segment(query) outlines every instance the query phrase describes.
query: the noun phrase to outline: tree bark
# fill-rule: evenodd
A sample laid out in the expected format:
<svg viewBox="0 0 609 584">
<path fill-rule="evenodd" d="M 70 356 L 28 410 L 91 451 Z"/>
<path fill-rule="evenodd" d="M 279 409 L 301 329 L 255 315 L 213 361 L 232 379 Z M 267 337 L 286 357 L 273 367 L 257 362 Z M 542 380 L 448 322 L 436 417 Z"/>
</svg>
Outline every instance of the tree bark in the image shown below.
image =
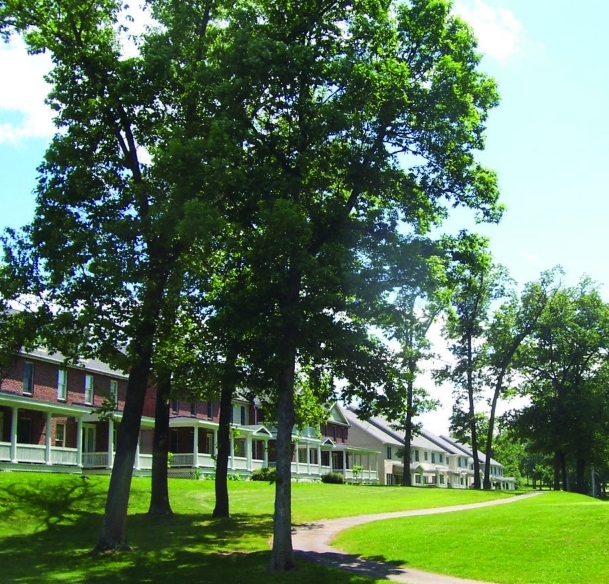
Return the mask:
<svg viewBox="0 0 609 584">
<path fill-rule="evenodd" d="M 586 494 L 585 476 L 585 472 L 586 462 L 583 458 L 578 457 L 576 463 L 576 491 L 581 494 Z"/>
<path fill-rule="evenodd" d="M 413 391 L 414 391 L 412 378 L 408 380 L 407 395 L 407 402 L 406 423 L 404 443 L 403 471 L 402 486 L 412 486 L 410 468 L 412 433 L 412 418 L 413 396 Z"/>
<path fill-rule="evenodd" d="M 215 493 L 216 500 L 212 517 L 230 519 L 229 495 L 228 490 L 228 462 L 230 454 L 230 431 L 232 400 L 235 388 L 234 369 L 237 355 L 233 352 L 227 356 L 224 374 L 222 379 L 218 436 L 218 445 L 216 462 Z"/>
<path fill-rule="evenodd" d="M 553 475 L 553 490 L 557 491 L 560 490 L 560 455 L 558 451 L 556 451 L 554 456 Z"/>
<path fill-rule="evenodd" d="M 153 451 L 151 481 L 151 496 L 148 514 L 152 516 L 169 516 L 173 515 L 169 500 L 168 479 L 169 426 L 169 398 L 171 390 L 171 373 L 163 373 L 158 379 L 155 409 L 155 423 L 153 443 Z"/>
<path fill-rule="evenodd" d="M 295 563 L 291 535 L 291 481 L 292 433 L 295 421 L 294 402 L 294 382 L 295 368 L 294 359 L 282 373 L 279 382 L 279 395 L 277 417 L 276 464 L 277 472 L 274 517 L 274 533 L 270 567 L 270 571 L 285 571 L 295 568 Z"/>
<path fill-rule="evenodd" d="M 481 489 L 480 472 L 480 467 L 478 455 L 478 445 L 476 424 L 475 415 L 474 390 L 473 385 L 473 359 L 472 338 L 471 334 L 468 334 L 467 341 L 467 356 L 468 360 L 467 375 L 468 396 L 469 410 L 469 421 L 472 446 L 473 461 L 474 481 L 473 489 Z"/>
<path fill-rule="evenodd" d="M 123 415 L 118 431 L 116 452 L 109 487 L 102 526 L 98 543 L 94 552 L 101 552 L 128 548 L 127 542 L 126 525 L 127 513 L 131 482 L 137 446 L 139 438 L 141 419 L 151 363 L 151 347 L 130 371 Z"/>
<path fill-rule="evenodd" d="M 492 488 L 490 471 L 492 454 L 492 444 L 496 411 L 498 400 L 503 384 L 504 371 L 502 371 L 498 377 L 495 387 L 491 404 L 487 440 L 486 440 L 483 490 L 489 490 Z"/>
</svg>

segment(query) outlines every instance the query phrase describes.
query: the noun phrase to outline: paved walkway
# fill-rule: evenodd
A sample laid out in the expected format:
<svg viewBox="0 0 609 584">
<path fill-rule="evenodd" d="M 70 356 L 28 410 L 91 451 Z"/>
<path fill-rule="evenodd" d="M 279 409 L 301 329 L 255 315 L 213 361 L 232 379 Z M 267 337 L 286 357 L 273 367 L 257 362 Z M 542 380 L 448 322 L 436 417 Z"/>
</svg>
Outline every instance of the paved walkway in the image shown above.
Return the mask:
<svg viewBox="0 0 609 584">
<path fill-rule="evenodd" d="M 330 543 L 339 532 L 349 528 L 371 522 L 387 519 L 446 513 L 515 502 L 541 494 L 539 491 L 522 495 L 479 503 L 436 508 L 356 516 L 299 525 L 293 534 L 293 545 L 298 557 L 347 570 L 375 578 L 410 584 L 493 584 L 426 572 L 368 560 L 344 553 L 330 546 Z"/>
</svg>

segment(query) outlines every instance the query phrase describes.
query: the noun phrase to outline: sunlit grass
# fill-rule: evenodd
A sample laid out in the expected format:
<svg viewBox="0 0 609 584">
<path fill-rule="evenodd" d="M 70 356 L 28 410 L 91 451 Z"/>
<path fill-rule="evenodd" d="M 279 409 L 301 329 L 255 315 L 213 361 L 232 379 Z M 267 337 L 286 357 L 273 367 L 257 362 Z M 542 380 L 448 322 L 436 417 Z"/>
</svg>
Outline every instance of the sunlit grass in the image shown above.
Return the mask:
<svg viewBox="0 0 609 584">
<path fill-rule="evenodd" d="M 232 520 L 216 521 L 210 519 L 214 504 L 214 483 L 210 481 L 170 480 L 171 503 L 176 516 L 168 521 L 147 518 L 150 479 L 133 479 L 129 511 L 128 530 L 132 551 L 100 557 L 90 555 L 98 536 L 109 478 L 14 472 L 0 474 L 0 583 L 68 582 L 93 584 L 109 582 L 225 584 L 297 584 L 331 581 L 335 584 L 371 584 L 374 580 L 303 562 L 297 571 L 286 575 L 268 575 L 267 570 L 272 524 L 274 486 L 260 482 L 229 482 Z M 466 503 L 506 496 L 501 493 L 479 493 L 464 491 L 295 483 L 293 487 L 294 523 L 341 516 Z"/>
<path fill-rule="evenodd" d="M 609 504 L 586 497 L 568 493 L 553 492 L 511 504 L 434 516 L 412 517 L 373 523 L 344 532 L 335 539 L 335 545 L 349 552 L 439 573 L 509 584 L 597 584 L 609 582 Z"/>
</svg>

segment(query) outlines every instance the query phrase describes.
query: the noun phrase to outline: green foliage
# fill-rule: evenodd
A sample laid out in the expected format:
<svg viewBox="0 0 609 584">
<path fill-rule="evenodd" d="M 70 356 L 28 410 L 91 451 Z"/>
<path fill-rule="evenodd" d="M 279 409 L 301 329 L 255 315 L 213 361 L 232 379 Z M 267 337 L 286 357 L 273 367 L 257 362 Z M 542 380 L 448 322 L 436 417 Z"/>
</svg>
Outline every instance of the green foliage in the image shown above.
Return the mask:
<svg viewBox="0 0 609 584">
<path fill-rule="evenodd" d="M 321 478 L 322 483 L 333 484 L 344 484 L 345 480 L 344 479 L 344 475 L 340 473 L 334 473 L 330 472 L 322 475 Z"/>
<path fill-rule="evenodd" d="M 272 468 L 260 468 L 256 469 L 251 473 L 250 478 L 251 481 L 266 481 L 271 484 L 275 483 L 277 478 L 276 469 Z"/>
</svg>

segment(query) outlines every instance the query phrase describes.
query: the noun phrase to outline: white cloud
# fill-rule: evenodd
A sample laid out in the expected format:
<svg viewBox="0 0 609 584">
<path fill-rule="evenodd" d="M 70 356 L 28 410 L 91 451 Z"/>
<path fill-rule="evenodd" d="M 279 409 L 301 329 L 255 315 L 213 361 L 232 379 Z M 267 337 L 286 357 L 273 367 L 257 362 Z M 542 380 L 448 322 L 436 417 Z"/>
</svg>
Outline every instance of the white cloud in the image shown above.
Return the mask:
<svg viewBox="0 0 609 584">
<path fill-rule="evenodd" d="M 488 5 L 482 0 L 458 0 L 454 6 L 454 12 L 471 25 L 478 39 L 479 49 L 485 54 L 498 60 L 503 61 L 521 53 L 522 35 L 522 25 L 509 9 L 495 8 Z"/>
<path fill-rule="evenodd" d="M 8 113 L 17 118 L 17 122 L 8 122 L 0 123 L 0 143 L 15 143 L 28 138 L 46 138 L 52 136 L 55 130 L 52 120 L 52 110 L 43 102 L 51 87 L 42 78 L 51 68 L 51 60 L 49 54 L 33 55 L 28 55 L 23 41 L 18 36 L 13 36 L 8 44 L 0 44 L 0 77 L 3 81 L 0 85 L 0 112 Z"/>
</svg>

